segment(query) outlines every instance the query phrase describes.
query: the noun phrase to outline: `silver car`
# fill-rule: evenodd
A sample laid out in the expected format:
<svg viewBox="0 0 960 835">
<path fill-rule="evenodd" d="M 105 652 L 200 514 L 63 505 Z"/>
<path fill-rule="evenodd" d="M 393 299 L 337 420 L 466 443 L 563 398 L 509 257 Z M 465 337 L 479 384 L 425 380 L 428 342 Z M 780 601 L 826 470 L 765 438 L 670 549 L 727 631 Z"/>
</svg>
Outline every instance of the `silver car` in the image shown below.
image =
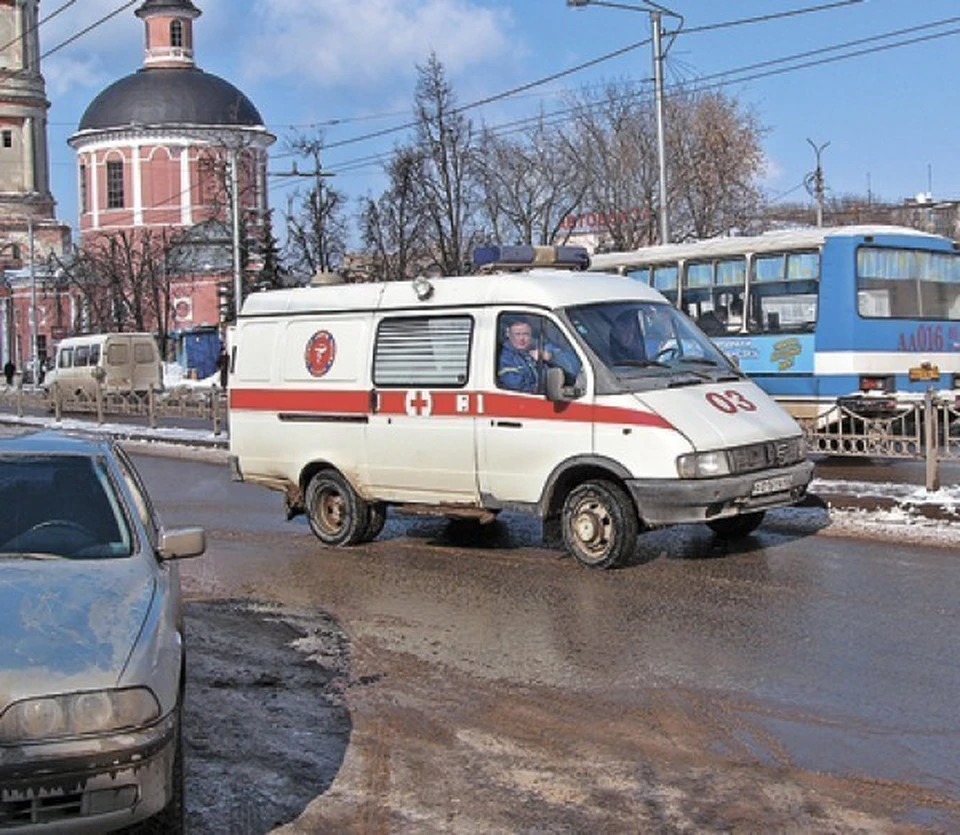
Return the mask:
<svg viewBox="0 0 960 835">
<path fill-rule="evenodd" d="M 176 559 L 202 554 L 206 546 L 203 529 L 164 530 L 131 460 L 112 442 L 44 432 L 0 441 L 0 831 L 74 833 L 111 831 L 145 821 L 147 830 L 168 833 L 183 831 L 183 768 L 180 729 L 184 682 L 184 652 L 180 586 Z"/>
</svg>

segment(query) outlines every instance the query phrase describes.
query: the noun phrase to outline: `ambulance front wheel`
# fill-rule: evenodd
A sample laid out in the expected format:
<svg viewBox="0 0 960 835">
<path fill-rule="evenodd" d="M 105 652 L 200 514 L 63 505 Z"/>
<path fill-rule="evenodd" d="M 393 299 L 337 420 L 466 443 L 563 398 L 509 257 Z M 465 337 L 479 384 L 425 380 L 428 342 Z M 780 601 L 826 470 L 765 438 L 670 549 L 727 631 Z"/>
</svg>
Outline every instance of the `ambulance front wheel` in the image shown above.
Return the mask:
<svg viewBox="0 0 960 835">
<path fill-rule="evenodd" d="M 332 546 L 353 545 L 363 542 L 370 528 L 370 511 L 368 503 L 358 496 L 349 483 L 341 474 L 333 470 L 322 470 L 311 478 L 306 494 L 305 508 L 311 530 L 324 544 Z"/>
<path fill-rule="evenodd" d="M 624 562 L 632 556 L 635 550 L 639 526 L 637 514 L 631 499 L 623 489 L 613 482 L 602 480 L 584 482 L 572 490 L 565 499 L 562 516 L 562 533 L 565 546 L 579 563 L 590 568 L 611 568 Z"/>
</svg>

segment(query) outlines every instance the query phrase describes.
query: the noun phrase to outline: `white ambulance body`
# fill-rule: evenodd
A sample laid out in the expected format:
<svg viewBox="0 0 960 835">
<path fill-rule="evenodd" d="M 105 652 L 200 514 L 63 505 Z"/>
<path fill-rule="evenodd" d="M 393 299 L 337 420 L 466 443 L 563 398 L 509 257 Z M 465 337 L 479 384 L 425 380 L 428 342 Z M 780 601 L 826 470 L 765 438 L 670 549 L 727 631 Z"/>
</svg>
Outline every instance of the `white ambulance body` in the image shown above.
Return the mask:
<svg viewBox="0 0 960 835">
<path fill-rule="evenodd" d="M 231 343 L 230 444 L 235 478 L 285 491 L 289 514 L 305 512 L 316 535 L 327 544 L 353 544 L 373 539 L 383 526 L 387 506 L 489 520 L 501 509 L 526 509 L 559 528 L 567 547 L 582 564 L 607 568 L 630 558 L 639 531 L 666 524 L 706 522 L 721 536 L 742 536 L 758 526 L 766 509 L 794 504 L 803 497 L 812 474 L 797 423 L 728 361 L 684 314 L 671 307 L 657 291 L 621 276 L 540 268 L 426 280 L 310 287 L 253 294 L 245 302 Z M 666 316 L 671 338 L 645 359 L 621 360 L 610 354 L 614 320 L 623 315 L 643 324 L 651 314 Z M 528 324 L 540 356 L 526 390 L 516 390 L 505 351 L 512 324 Z"/>
</svg>

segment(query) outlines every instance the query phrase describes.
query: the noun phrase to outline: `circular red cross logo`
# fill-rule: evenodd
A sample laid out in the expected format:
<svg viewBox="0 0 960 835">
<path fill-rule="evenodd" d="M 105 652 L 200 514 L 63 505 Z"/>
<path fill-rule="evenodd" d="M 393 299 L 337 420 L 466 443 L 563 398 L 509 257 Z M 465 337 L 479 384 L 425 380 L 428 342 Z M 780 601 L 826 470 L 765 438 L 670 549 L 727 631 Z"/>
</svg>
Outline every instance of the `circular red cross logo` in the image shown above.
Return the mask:
<svg viewBox="0 0 960 835">
<path fill-rule="evenodd" d="M 307 371 L 314 377 L 322 377 L 329 371 L 333 364 L 336 356 L 336 343 L 332 334 L 325 330 L 316 332 L 308 341 L 305 350 L 305 363 Z"/>
</svg>

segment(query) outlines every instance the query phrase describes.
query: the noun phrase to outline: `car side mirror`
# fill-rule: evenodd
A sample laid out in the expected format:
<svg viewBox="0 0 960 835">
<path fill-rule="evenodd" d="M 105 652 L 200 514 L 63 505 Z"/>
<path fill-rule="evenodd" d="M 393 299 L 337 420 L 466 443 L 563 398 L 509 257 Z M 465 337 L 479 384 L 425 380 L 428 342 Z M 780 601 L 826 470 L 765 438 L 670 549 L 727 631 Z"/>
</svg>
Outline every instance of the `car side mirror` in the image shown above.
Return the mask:
<svg viewBox="0 0 960 835">
<path fill-rule="evenodd" d="M 161 559 L 170 560 L 193 557 L 203 554 L 206 546 L 204 529 L 197 527 L 186 528 L 160 531 L 158 550 Z"/>
<path fill-rule="evenodd" d="M 545 379 L 546 399 L 552 402 L 564 402 L 567 398 L 564 393 L 565 373 L 563 369 L 558 367 L 549 367 L 546 371 Z"/>
</svg>

